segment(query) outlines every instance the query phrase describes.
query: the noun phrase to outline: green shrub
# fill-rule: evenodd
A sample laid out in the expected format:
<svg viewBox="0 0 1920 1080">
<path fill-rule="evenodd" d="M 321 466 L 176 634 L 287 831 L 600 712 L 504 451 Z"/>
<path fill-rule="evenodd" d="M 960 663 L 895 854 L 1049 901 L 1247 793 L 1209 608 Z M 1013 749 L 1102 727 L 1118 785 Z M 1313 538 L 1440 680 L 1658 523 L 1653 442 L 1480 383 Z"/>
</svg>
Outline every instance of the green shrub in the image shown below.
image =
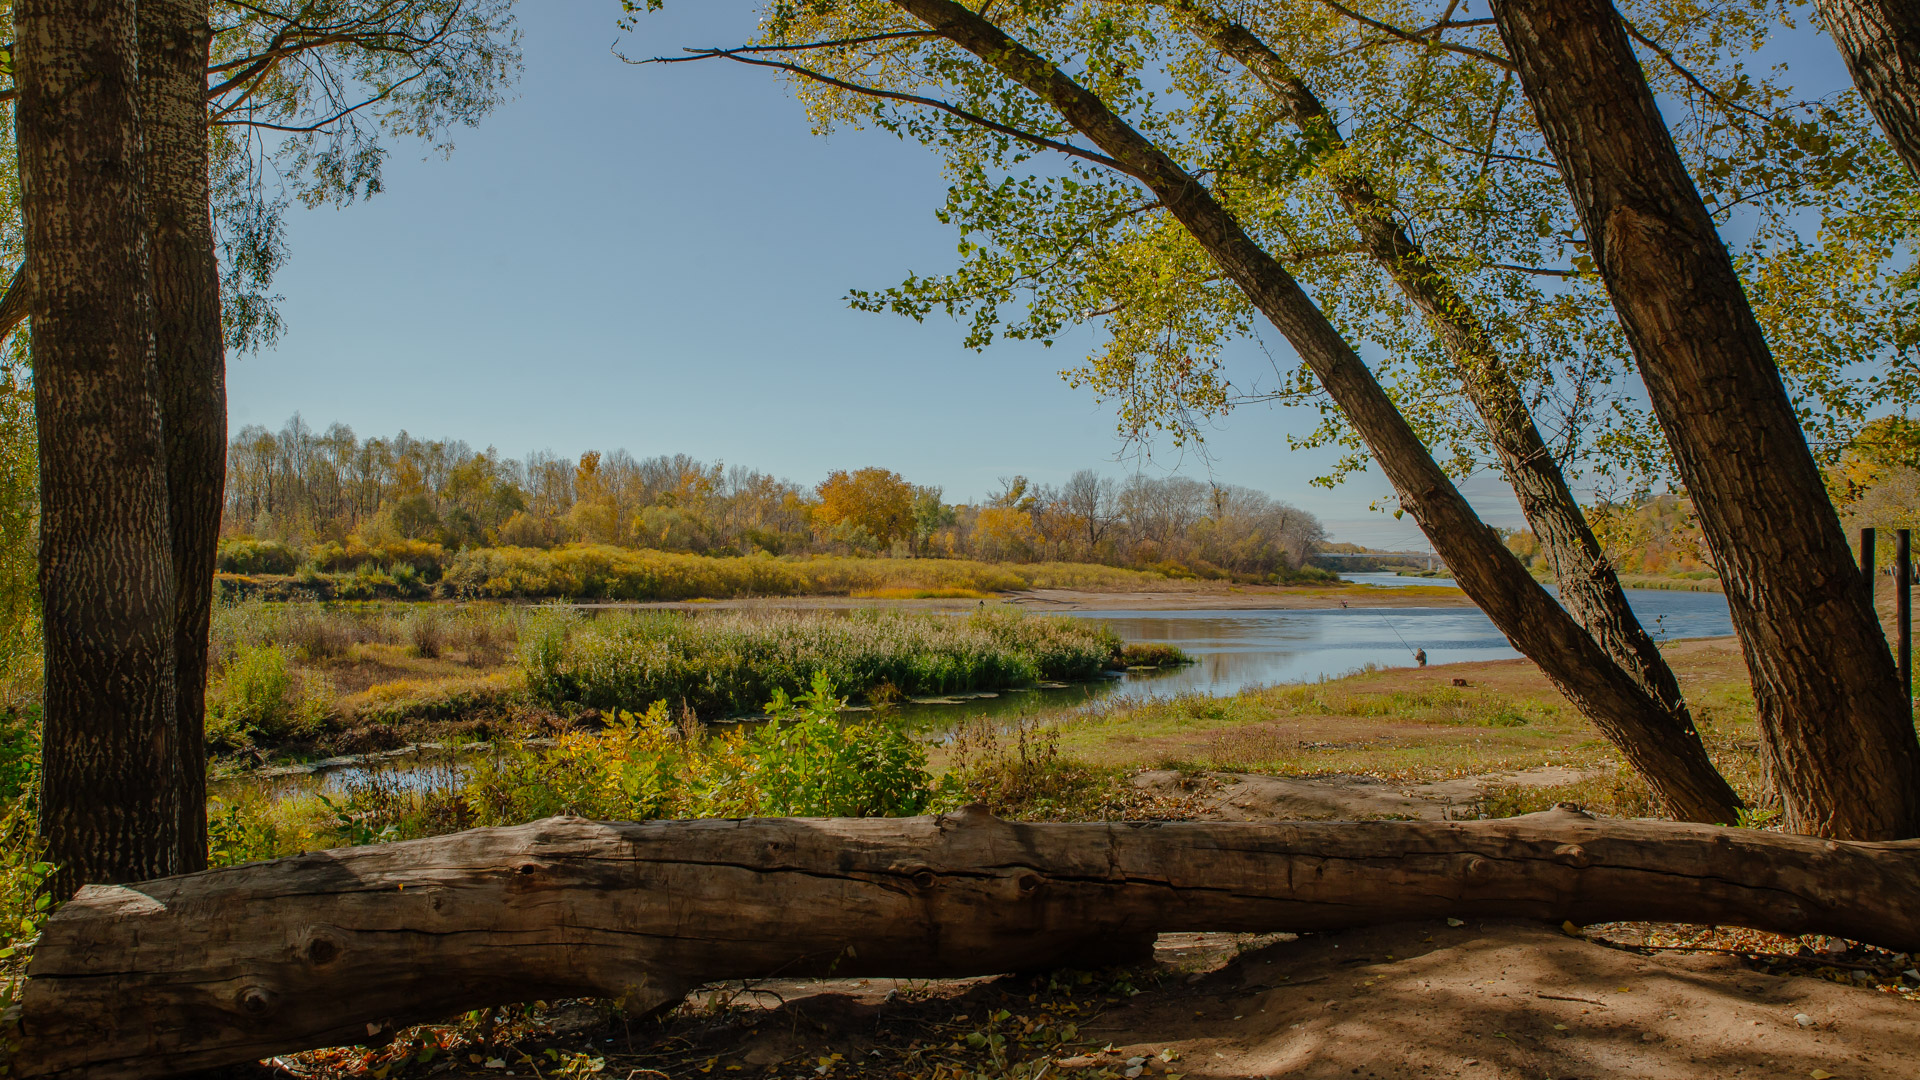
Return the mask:
<svg viewBox="0 0 1920 1080">
<path fill-rule="evenodd" d="M 240 748 L 259 736 L 275 742 L 309 737 L 323 730 L 331 710 L 332 694 L 324 679 L 312 674 L 296 675 L 291 668 L 288 650 L 282 646 L 239 644 L 227 656 L 218 680 L 209 690 L 207 729 L 209 744 L 230 749 Z"/>
<path fill-rule="evenodd" d="M 675 725 L 663 701 L 640 714 L 619 711 L 603 733 L 563 735 L 551 748 L 507 752 L 476 763 L 466 781 L 464 796 L 470 822 L 484 825 L 513 824 L 561 813 L 613 820 L 727 816 L 890 816 L 920 813 L 934 797 L 925 748 L 886 720 L 841 724 L 838 711 L 842 704 L 822 676 L 796 701 L 778 693 L 765 707 L 772 719 L 752 732 L 706 733 L 696 724 Z"/>
<path fill-rule="evenodd" d="M 282 541 L 244 537 L 220 541 L 218 548 L 216 568 L 221 572 L 247 575 L 260 574 L 293 574 L 302 562 L 297 552 Z"/>
<path fill-rule="evenodd" d="M 834 695 L 828 678 L 823 671 L 814 676 L 809 691 L 793 701 L 777 688 L 766 708 L 770 721 L 750 736 L 745 753 L 751 764 L 746 785 L 758 793 L 757 813 L 763 816 L 907 817 L 925 810 L 933 795 L 925 748 L 887 721 L 840 724 L 837 710 L 846 703 Z"/>
</svg>

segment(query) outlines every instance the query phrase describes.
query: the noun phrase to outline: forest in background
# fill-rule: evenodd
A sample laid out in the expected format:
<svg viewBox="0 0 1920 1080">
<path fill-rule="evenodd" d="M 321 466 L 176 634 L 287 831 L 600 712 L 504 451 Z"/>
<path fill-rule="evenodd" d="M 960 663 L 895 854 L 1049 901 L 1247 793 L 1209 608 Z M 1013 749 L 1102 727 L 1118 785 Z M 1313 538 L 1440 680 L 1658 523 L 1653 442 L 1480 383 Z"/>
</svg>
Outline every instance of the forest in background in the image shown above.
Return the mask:
<svg viewBox="0 0 1920 1080">
<path fill-rule="evenodd" d="M 1324 580 L 1331 576 L 1307 563 L 1326 531 L 1314 515 L 1251 489 L 1178 477 L 1130 476 L 1123 481 L 1083 469 L 1058 486 L 1005 477 L 996 493 L 975 502 L 947 503 L 939 487 L 917 485 L 880 466 L 835 472 L 811 487 L 755 470 L 676 455 L 637 459 L 623 450 L 586 452 L 576 460 L 541 451 L 516 460 L 457 441 L 358 436 L 341 423 L 318 432 L 296 417 L 276 433 L 255 425 L 241 430 L 230 445 L 220 570 L 232 574 L 396 573 L 432 579 L 502 562 L 475 552 L 516 548 L 510 562 L 543 569 L 593 556 L 611 561 L 632 550 L 732 559 L 770 556 L 934 558 L 995 563 L 1094 563 L 1177 577 L 1231 578 L 1246 581 Z"/>
</svg>

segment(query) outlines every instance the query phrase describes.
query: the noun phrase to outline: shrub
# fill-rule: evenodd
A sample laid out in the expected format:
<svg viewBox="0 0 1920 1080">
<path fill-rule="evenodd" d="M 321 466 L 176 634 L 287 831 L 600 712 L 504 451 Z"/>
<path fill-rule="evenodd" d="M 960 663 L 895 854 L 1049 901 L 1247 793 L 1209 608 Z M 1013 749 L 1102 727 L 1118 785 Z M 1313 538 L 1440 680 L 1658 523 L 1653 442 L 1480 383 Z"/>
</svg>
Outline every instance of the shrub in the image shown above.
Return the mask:
<svg viewBox="0 0 1920 1080">
<path fill-rule="evenodd" d="M 845 700 L 835 697 L 825 672 L 816 672 L 809 691 L 793 701 L 777 688 L 766 708 L 770 721 L 751 735 L 745 753 L 750 763 L 745 785 L 758 793 L 757 814 L 768 816 L 810 816 L 865 817 L 906 816 L 923 812 L 933 797 L 925 748 L 892 724 L 881 721 L 841 725 L 837 715 Z"/>
<path fill-rule="evenodd" d="M 310 737 L 321 732 L 330 713 L 332 694 L 324 679 L 312 674 L 298 676 L 290 668 L 288 650 L 280 645 L 237 645 L 226 658 L 219 679 L 209 692 L 207 730 L 209 744 L 231 749 L 245 745 L 257 736 L 280 741 Z"/>
<path fill-rule="evenodd" d="M 1194 663 L 1193 659 L 1177 647 L 1162 643 L 1125 643 L 1115 652 L 1112 666 L 1117 670 L 1133 667 L 1170 667 Z"/>
<path fill-rule="evenodd" d="M 284 542 L 243 537 L 221 541 L 218 546 L 216 568 L 222 572 L 246 575 L 263 574 L 293 574 L 301 562 L 298 553 Z"/>
<path fill-rule="evenodd" d="M 779 694 L 765 706 L 772 719 L 756 731 L 708 735 L 696 724 L 676 725 L 663 701 L 638 714 L 620 711 L 600 734 L 563 734 L 552 748 L 505 753 L 475 764 L 465 788 L 465 803 L 473 824 L 512 824 L 560 813 L 615 820 L 724 816 L 885 816 L 922 812 L 934 797 L 924 748 L 892 724 L 877 721 L 841 725 L 837 712 L 842 703 L 821 678 L 796 701 Z"/>
</svg>

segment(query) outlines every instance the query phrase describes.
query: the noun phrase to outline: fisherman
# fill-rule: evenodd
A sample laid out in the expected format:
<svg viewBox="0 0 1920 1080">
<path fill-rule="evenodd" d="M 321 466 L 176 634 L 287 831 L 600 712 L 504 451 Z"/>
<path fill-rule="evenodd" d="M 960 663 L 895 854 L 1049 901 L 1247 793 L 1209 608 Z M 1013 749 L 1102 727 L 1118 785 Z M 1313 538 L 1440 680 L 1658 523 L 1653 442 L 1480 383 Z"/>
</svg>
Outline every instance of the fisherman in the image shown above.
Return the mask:
<svg viewBox="0 0 1920 1080">
<path fill-rule="evenodd" d="M 1417 649 L 1414 654 L 1414 658 L 1419 667 L 1424 668 L 1427 664 L 1427 655 L 1423 649 Z"/>
</svg>

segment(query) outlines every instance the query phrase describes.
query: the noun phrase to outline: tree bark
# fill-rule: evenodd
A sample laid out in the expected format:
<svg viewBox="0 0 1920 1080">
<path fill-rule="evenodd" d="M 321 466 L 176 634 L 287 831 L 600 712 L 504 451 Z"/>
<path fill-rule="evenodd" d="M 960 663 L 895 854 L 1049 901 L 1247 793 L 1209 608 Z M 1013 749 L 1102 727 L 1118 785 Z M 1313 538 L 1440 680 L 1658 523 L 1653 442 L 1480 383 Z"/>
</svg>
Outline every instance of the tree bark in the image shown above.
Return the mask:
<svg viewBox="0 0 1920 1080">
<path fill-rule="evenodd" d="M 32 960 L 14 1039 L 13 1076 L 110 1080 L 169 1076 L 318 1046 L 364 1043 L 404 1026 L 486 1006 L 571 994 L 622 1000 L 644 1012 L 705 981 L 778 976 L 952 977 L 1111 964 L 1169 931 L 1312 931 L 1448 916 L 1590 922 L 1645 919 L 1740 925 L 1792 934 L 1823 932 L 1903 950 L 1920 948 L 1920 843 L 1843 844 L 1759 831 L 1593 819 L 1571 810 L 1477 823 L 1009 823 L 974 808 L 938 818 L 604 823 L 565 818 L 409 842 L 329 851 L 139 884 L 87 889 L 50 919 Z"/>
<path fill-rule="evenodd" d="M 80 883 L 138 880 L 177 870 L 179 820 L 173 634 L 175 594 L 170 556 L 164 446 L 152 336 L 152 292 L 142 194 L 135 10 L 132 0 L 22 0 L 16 5 L 17 123 L 27 242 L 34 270 L 32 350 L 41 464 L 41 582 L 45 647 L 45 696 L 41 822 L 61 891 Z"/>
<path fill-rule="evenodd" d="M 177 747 L 180 758 L 180 872 L 202 869 L 206 860 L 204 724 L 212 593 L 225 482 L 226 416 L 224 346 L 218 263 L 211 215 L 209 126 L 205 94 L 212 31 L 208 0 L 138 0 L 142 121 L 146 147 L 144 176 L 155 306 L 155 349 L 161 388 L 171 547 L 176 593 L 174 629 Z"/>
<path fill-rule="evenodd" d="M 1540 434 L 1523 395 L 1480 320 L 1446 274 L 1396 221 L 1392 210 L 1367 176 L 1341 172 L 1325 178 L 1351 216 L 1364 248 L 1428 320 L 1483 422 L 1525 517 L 1548 556 L 1560 588 L 1559 599 L 1622 668 L 1671 713 L 1675 727 L 1691 734 L 1694 722 L 1675 675 L 1636 616 L 1553 455 Z M 1245 67 L 1289 113 L 1296 130 L 1325 138 L 1334 150 L 1345 144 L 1336 119 L 1302 78 L 1263 41 L 1244 26 L 1212 15 L 1190 0 L 1170 0 L 1171 11 L 1219 51 Z"/>
<path fill-rule="evenodd" d="M 1920 9 L 1908 0 L 1819 0 L 1818 8 L 1845 61 L 1854 82 L 1894 148 L 1915 178 L 1920 178 Z"/>
<path fill-rule="evenodd" d="M 1770 353 L 1726 250 L 1672 142 L 1615 10 L 1607 0 L 1496 0 L 1492 8 L 1545 136 L 1566 178 L 1597 264 L 1635 352 L 1645 384 L 1716 559 L 1750 671 L 1762 729 L 1779 763 L 1787 821 L 1794 830 L 1846 839 L 1884 839 L 1920 835 L 1920 741 L 1871 603 Z"/>
<path fill-rule="evenodd" d="M 1291 342 L 1362 438 L 1461 586 L 1518 650 L 1536 662 L 1561 691 L 1613 742 L 1677 818 L 1721 823 L 1734 821 L 1740 799 L 1712 765 L 1696 733 L 1676 726 L 1670 712 L 1646 692 L 1522 567 L 1492 530 L 1481 522 L 1358 356 L 1280 263 L 1256 244 L 1201 183 L 1049 62 L 1017 43 L 981 16 L 951 0 L 891 0 L 895 5 L 1050 103 L 1061 116 L 1154 193 L 1261 311 Z"/>
</svg>

